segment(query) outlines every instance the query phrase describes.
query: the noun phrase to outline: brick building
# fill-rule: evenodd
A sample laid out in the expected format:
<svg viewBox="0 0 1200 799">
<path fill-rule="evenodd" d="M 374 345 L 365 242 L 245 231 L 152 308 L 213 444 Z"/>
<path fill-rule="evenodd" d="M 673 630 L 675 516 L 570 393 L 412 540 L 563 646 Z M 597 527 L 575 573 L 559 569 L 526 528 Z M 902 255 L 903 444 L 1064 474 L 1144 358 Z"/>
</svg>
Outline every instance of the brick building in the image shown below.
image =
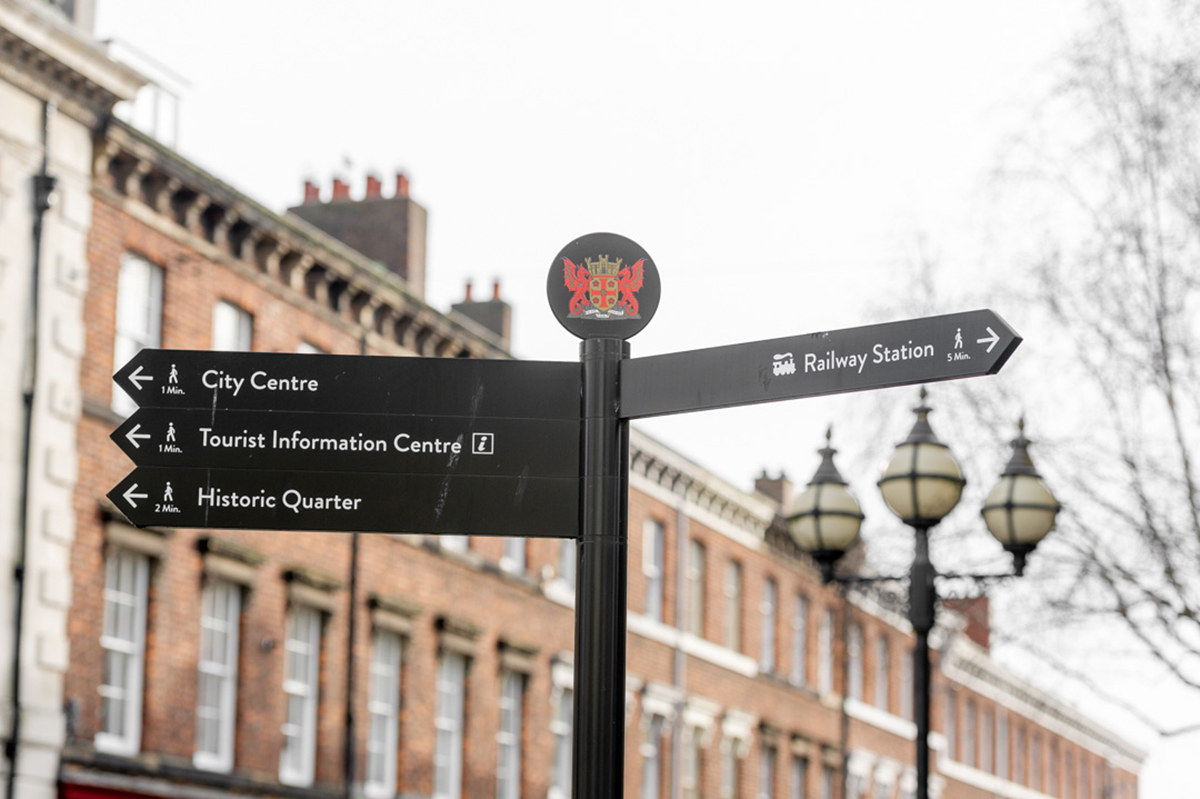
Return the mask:
<svg viewBox="0 0 1200 799">
<path fill-rule="evenodd" d="M 376 178 L 358 200 L 341 184 L 325 203 L 314 185 L 295 214 L 275 214 L 125 123 L 112 120 L 92 131 L 85 283 L 77 321 L 84 331 L 74 379 L 79 383 L 69 495 L 55 511 L 71 522 L 61 536 L 70 552 L 60 689 L 46 700 L 62 707 L 59 748 L 48 755 L 62 797 L 564 797 L 569 796 L 575 553 L 572 540 L 132 528 L 103 496 L 132 466 L 108 437 L 133 407 L 112 384 L 112 371 L 142 347 L 453 357 L 508 358 L 508 307 L 499 294 L 440 313 L 423 302 L 424 215 L 401 175 L 388 198 Z M 910 796 L 914 786 L 909 625 L 886 597 L 823 588 L 813 566 L 792 544 L 781 521 L 790 488 L 763 476 L 753 494 L 739 489 L 636 430 L 632 434 L 626 795 L 645 797 L 881 799 Z M 988 657 L 985 603 L 944 612 L 934 690 L 934 789 L 943 798 L 1134 799 L 1142 753 L 1079 713 L 1008 674 Z"/>
</svg>

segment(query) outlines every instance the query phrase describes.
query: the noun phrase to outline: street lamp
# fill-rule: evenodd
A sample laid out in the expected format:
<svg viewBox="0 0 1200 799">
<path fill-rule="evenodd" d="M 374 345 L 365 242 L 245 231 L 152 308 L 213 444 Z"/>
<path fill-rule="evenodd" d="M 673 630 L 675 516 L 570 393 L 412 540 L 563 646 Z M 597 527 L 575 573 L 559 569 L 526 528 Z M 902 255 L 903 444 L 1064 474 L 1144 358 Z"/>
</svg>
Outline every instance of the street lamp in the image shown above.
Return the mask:
<svg viewBox="0 0 1200 799">
<path fill-rule="evenodd" d="M 935 580 L 939 576 L 985 580 L 1022 574 L 1027 556 L 1052 528 L 1059 505 L 1030 461 L 1021 421 L 1018 438 L 1012 442 L 1013 454 L 998 483 L 986 500 L 982 511 L 988 529 L 1014 557 L 1013 574 L 963 575 L 940 575 L 929 558 L 929 529 L 939 523 L 958 503 L 967 480 L 948 446 L 938 440 L 928 422 L 927 392 L 922 387 L 916 421 L 907 438 L 897 446 L 878 483 L 887 506 L 915 532 L 915 555 L 909 571 L 909 618 L 915 632 L 913 702 L 916 727 L 917 799 L 928 799 L 931 670 L 928 637 L 935 623 L 937 594 Z M 900 577 L 835 576 L 834 564 L 856 540 L 863 515 L 832 460 L 835 451 L 829 446 L 829 431 L 826 446 L 820 451 L 823 461 L 786 522 L 795 543 L 817 561 L 824 582 L 859 583 L 904 580 Z"/>
</svg>

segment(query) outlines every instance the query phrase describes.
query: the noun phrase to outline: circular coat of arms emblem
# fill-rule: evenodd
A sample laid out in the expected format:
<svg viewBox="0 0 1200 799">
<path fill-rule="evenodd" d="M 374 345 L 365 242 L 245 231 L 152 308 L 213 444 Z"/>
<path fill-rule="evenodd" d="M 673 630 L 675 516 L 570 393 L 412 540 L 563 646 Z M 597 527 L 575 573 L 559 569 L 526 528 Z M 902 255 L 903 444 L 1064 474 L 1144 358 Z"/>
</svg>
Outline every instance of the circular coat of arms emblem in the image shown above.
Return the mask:
<svg viewBox="0 0 1200 799">
<path fill-rule="evenodd" d="M 547 282 L 547 293 L 552 312 L 566 329 L 578 338 L 629 338 L 641 331 L 653 316 L 659 303 L 661 286 L 656 266 L 644 249 L 630 239 L 612 233 L 592 233 L 574 240 L 561 250 L 551 265 Z"/>
</svg>

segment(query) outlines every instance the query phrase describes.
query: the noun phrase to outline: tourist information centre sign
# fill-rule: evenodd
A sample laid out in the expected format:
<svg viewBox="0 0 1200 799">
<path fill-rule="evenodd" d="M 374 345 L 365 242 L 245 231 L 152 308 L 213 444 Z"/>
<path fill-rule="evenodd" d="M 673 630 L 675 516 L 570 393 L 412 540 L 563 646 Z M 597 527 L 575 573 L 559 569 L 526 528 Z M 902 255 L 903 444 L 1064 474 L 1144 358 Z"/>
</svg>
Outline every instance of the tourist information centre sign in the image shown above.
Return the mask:
<svg viewBox="0 0 1200 799">
<path fill-rule="evenodd" d="M 580 363 L 157 350 L 143 350 L 113 376 L 140 407 L 111 436 L 137 467 L 107 495 L 135 526 L 560 537 L 577 539 L 573 795 L 579 799 L 610 799 L 623 793 L 627 561 L 628 423 L 630 419 L 993 374 L 1001 368 L 1022 340 L 997 314 L 982 310 L 633 359 L 627 341 L 650 321 L 662 297 L 657 269 L 649 254 L 629 238 L 603 233 L 580 237 L 563 248 L 551 264 L 546 286 L 552 312 L 567 331 L 582 339 Z"/>
</svg>

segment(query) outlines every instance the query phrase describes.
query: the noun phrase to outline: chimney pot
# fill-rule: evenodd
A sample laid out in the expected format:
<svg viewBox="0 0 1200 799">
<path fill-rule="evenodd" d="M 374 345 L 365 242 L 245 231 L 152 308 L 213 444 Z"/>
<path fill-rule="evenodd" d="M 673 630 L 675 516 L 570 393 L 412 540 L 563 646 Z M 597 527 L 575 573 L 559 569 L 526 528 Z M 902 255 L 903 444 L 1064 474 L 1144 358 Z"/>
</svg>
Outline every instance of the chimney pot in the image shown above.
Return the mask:
<svg viewBox="0 0 1200 799">
<path fill-rule="evenodd" d="M 332 201 L 350 200 L 350 188 L 348 184 L 344 182 L 339 178 L 334 178 L 333 185 Z"/>
<path fill-rule="evenodd" d="M 305 180 L 304 185 L 304 204 L 320 203 L 320 187 L 311 180 Z"/>
<path fill-rule="evenodd" d="M 396 175 L 396 189 L 395 196 L 398 198 L 405 198 L 409 197 L 409 180 L 407 175 L 399 171 Z"/>
<path fill-rule="evenodd" d="M 500 280 L 495 280 L 493 287 L 493 300 L 500 300 Z"/>
<path fill-rule="evenodd" d="M 468 280 L 466 284 L 465 298 L 464 302 L 472 302 L 472 282 Z"/>
<path fill-rule="evenodd" d="M 379 177 L 368 173 L 366 180 L 366 199 L 377 199 L 382 197 L 382 182 Z"/>
</svg>

